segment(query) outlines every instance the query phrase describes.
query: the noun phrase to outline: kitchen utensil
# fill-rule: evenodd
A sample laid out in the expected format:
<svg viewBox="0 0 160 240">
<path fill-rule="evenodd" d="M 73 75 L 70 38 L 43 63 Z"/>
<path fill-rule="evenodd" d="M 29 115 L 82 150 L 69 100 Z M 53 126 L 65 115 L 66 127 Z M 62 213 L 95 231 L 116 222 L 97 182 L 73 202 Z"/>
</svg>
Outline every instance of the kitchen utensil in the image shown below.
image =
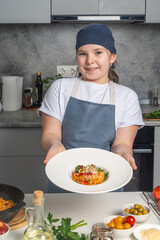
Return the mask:
<svg viewBox="0 0 160 240">
<path fill-rule="evenodd" d="M 2 76 L 2 97 L 3 111 L 13 111 L 20 110 L 22 106 L 22 93 L 23 77 L 15 76 Z"/>
<path fill-rule="evenodd" d="M 69 191 L 87 194 L 91 194 L 107 192 L 115 190 L 122 187 L 129 182 L 133 174 L 133 170 L 127 161 L 123 158 L 118 155 L 108 151 L 100 149 L 94 148 L 74 148 L 76 149 L 71 149 L 57 154 L 57 155 L 50 159 L 46 166 L 46 172 L 47 176 L 50 180 L 52 182 L 58 186 Z M 84 185 L 77 183 L 72 180 L 72 173 L 77 165 L 84 165 L 84 166 L 92 164 L 102 169 L 106 169 L 109 174 L 109 178 L 104 182 L 100 184 L 94 185 Z"/>
<path fill-rule="evenodd" d="M 17 203 L 16 205 L 12 207 L 2 211 L 0 211 L 0 219 L 7 223 L 16 216 L 16 215 L 20 210 L 21 209 L 26 205 L 24 201 L 23 203 L 24 195 L 24 193 L 19 188 L 9 185 L 4 184 L 0 184 L 0 197 L 1 197 L 6 200 L 11 200 L 15 203 Z"/>
</svg>

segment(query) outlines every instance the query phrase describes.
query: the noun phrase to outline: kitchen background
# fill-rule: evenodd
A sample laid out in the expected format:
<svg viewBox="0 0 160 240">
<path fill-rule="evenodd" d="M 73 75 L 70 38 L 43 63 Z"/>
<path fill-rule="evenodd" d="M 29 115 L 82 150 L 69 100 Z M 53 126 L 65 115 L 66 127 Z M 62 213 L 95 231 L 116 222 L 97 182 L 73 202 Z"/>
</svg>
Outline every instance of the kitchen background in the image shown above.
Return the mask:
<svg viewBox="0 0 160 240">
<path fill-rule="evenodd" d="M 56 65 L 76 65 L 75 44 L 76 35 L 79 29 L 87 24 L 70 24 L 66 23 L 60 24 L 0 24 L 0 76 L 11 75 L 18 75 L 24 77 L 23 87 L 34 87 L 37 71 L 42 71 L 42 79 L 48 76 L 54 76 L 56 73 Z M 136 91 L 140 99 L 146 99 L 151 98 L 153 88 L 157 88 L 160 89 L 160 24 L 140 24 L 108 23 L 107 25 L 112 29 L 115 40 L 118 57 L 116 67 L 116 71 L 120 78 L 120 82 Z"/>
</svg>

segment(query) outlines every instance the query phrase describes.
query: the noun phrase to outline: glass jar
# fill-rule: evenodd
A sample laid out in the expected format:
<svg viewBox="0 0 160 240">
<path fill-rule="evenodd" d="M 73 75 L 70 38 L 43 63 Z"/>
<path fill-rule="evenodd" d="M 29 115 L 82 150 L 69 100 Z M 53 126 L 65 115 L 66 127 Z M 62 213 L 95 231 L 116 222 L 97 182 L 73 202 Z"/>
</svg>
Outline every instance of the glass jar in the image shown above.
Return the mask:
<svg viewBox="0 0 160 240">
<path fill-rule="evenodd" d="M 113 240 L 113 228 L 110 226 L 108 226 L 102 223 L 98 223 L 92 226 L 92 231 L 90 235 L 90 240 Z"/>
</svg>

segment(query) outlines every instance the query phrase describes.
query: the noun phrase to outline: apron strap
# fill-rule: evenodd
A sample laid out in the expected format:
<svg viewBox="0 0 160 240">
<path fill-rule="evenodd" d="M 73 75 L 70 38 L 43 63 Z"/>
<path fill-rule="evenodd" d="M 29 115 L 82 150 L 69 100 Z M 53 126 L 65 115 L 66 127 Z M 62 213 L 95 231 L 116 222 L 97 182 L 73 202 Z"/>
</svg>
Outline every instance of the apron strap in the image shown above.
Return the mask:
<svg viewBox="0 0 160 240">
<path fill-rule="evenodd" d="M 115 88 L 113 82 L 113 81 L 108 82 L 110 83 L 110 104 L 115 105 Z"/>
<path fill-rule="evenodd" d="M 73 97 L 75 97 L 80 84 L 81 80 L 82 79 L 78 78 L 77 79 L 72 90 L 71 95 Z"/>
<path fill-rule="evenodd" d="M 110 87 L 110 104 L 115 105 L 115 90 L 114 86 L 113 81 L 109 81 Z M 80 77 L 79 79 L 78 77 L 73 87 L 71 94 L 72 97 L 75 97 L 81 81 Z"/>
</svg>

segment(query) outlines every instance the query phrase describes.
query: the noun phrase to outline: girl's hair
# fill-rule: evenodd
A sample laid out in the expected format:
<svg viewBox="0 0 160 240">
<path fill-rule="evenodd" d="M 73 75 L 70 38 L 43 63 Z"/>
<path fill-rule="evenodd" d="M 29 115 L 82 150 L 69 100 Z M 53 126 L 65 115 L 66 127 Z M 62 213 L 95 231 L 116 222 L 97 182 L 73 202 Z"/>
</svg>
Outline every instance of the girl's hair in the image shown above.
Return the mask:
<svg viewBox="0 0 160 240">
<path fill-rule="evenodd" d="M 119 78 L 117 74 L 114 70 L 112 66 L 111 66 L 109 70 L 108 76 L 110 80 L 116 83 L 119 83 Z"/>
</svg>

